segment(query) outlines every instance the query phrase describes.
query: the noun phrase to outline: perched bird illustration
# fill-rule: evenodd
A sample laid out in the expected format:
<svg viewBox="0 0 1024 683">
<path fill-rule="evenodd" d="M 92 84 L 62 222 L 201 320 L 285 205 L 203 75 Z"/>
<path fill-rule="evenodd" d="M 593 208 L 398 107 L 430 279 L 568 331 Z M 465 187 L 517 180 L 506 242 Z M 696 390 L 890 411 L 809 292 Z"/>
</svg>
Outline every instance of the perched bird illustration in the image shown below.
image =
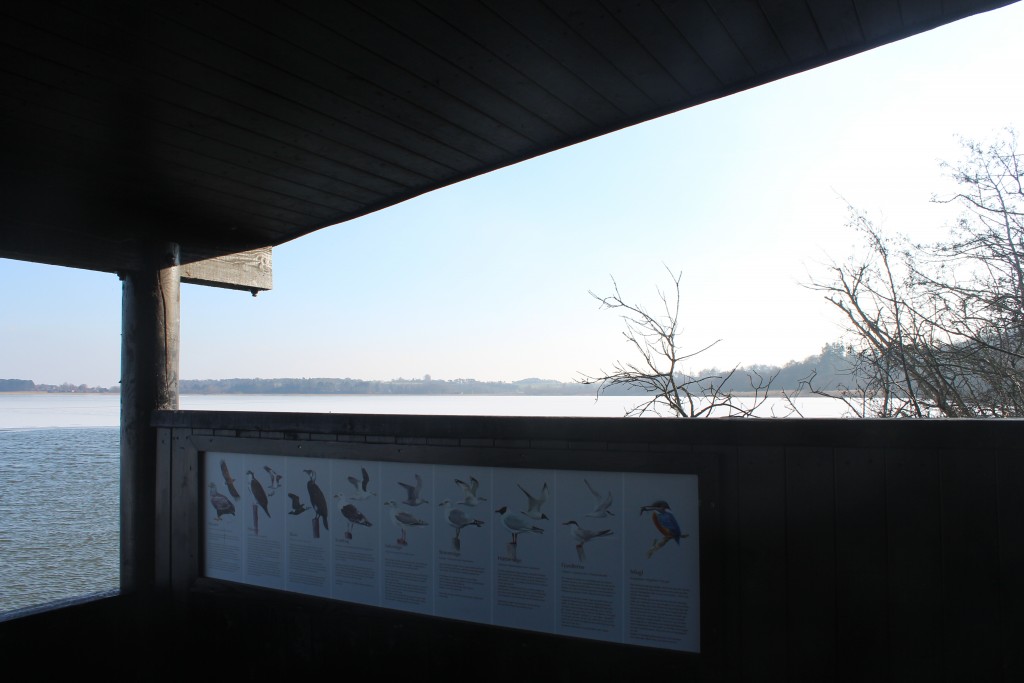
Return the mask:
<svg viewBox="0 0 1024 683">
<path fill-rule="evenodd" d="M 389 500 L 383 504 L 390 509 L 393 521 L 401 530 L 401 536 L 396 542 L 401 545 L 407 545 L 407 528 L 430 525 L 427 521 L 420 519 L 409 513 L 398 509 L 397 504 L 394 500 Z"/>
<path fill-rule="evenodd" d="M 610 489 L 604 496 L 595 490 L 588 480 L 584 479 L 585 484 L 595 500 L 595 506 L 593 510 L 585 515 L 591 517 L 600 518 L 613 515 L 610 509 L 612 502 L 612 494 Z"/>
<path fill-rule="evenodd" d="M 226 461 L 222 459 L 220 462 L 220 469 L 227 489 L 231 496 L 236 500 L 240 500 L 240 494 L 234 484 L 234 480 L 229 471 Z"/>
<path fill-rule="evenodd" d="M 529 520 L 511 512 L 506 505 L 494 511 L 501 515 L 501 521 L 503 525 L 512 535 L 511 545 L 517 545 L 519 535 L 523 533 L 536 533 L 541 534 L 545 531 L 541 528 L 533 525 Z"/>
<path fill-rule="evenodd" d="M 536 497 L 529 493 L 521 484 L 517 484 L 521 491 L 527 496 L 528 506 L 527 510 L 520 511 L 528 517 L 537 520 L 545 520 L 549 518 L 540 509 L 547 500 L 549 493 L 549 489 L 546 481 L 542 487 L 540 495 Z"/>
<path fill-rule="evenodd" d="M 220 521 L 223 515 L 229 514 L 235 516 L 235 506 L 229 498 L 218 492 L 216 484 L 212 482 L 208 486 L 211 503 L 216 513 L 216 520 Z"/>
<path fill-rule="evenodd" d="M 349 498 L 353 500 L 362 500 L 377 494 L 368 490 L 369 474 L 364 466 L 361 470 L 362 479 L 352 476 L 348 476 L 347 479 L 352 485 L 354 489 L 353 493 L 349 494 Z"/>
<path fill-rule="evenodd" d="M 282 476 L 269 466 L 264 466 L 264 469 L 269 476 L 268 493 L 269 496 L 273 496 L 278 488 L 280 487 Z"/>
<path fill-rule="evenodd" d="M 576 540 L 576 549 L 580 561 L 585 561 L 584 545 L 591 540 L 596 538 L 609 536 L 613 534 L 612 529 L 605 529 L 597 531 L 592 530 L 582 527 L 574 520 L 568 520 L 562 524 L 569 527 L 574 539 Z"/>
<path fill-rule="evenodd" d="M 291 509 L 288 514 L 293 515 L 299 515 L 309 509 L 301 500 L 299 496 L 296 494 L 289 492 L 288 495 L 291 501 Z"/>
<path fill-rule="evenodd" d="M 329 511 L 325 495 L 316 482 L 317 475 L 315 470 L 309 469 L 303 471 L 308 475 L 307 489 L 309 498 L 315 515 L 313 519 L 314 531 L 314 536 L 318 536 L 318 523 L 321 519 L 325 529 L 329 529 L 328 522 L 328 517 Z"/>
<path fill-rule="evenodd" d="M 372 524 L 361 511 L 357 509 L 355 505 L 351 503 L 347 503 L 340 508 L 341 515 L 347 520 L 348 525 L 348 529 L 345 534 L 345 539 L 351 539 L 354 525 L 360 525 L 368 527 L 372 527 Z"/>
<path fill-rule="evenodd" d="M 658 500 L 650 504 L 641 507 L 640 514 L 648 511 L 652 511 L 652 520 L 655 527 L 661 535 L 659 538 L 654 539 L 652 546 L 647 552 L 648 559 L 659 549 L 673 539 L 678 545 L 681 538 L 685 538 L 690 535 L 682 533 L 679 525 L 668 503 L 663 500 Z"/>
<path fill-rule="evenodd" d="M 245 473 L 250 478 L 250 487 L 255 503 L 259 505 L 268 517 L 271 517 L 268 506 L 269 502 L 268 497 L 263 487 L 256 478 L 253 472 L 250 470 Z"/>
<path fill-rule="evenodd" d="M 421 497 L 422 481 L 420 474 L 415 475 L 416 484 L 414 485 L 398 482 L 400 486 L 406 489 L 407 496 L 403 503 L 410 506 L 416 506 L 429 503 L 429 501 Z"/>
<path fill-rule="evenodd" d="M 455 483 L 464 491 L 464 499 L 457 504 L 468 506 L 477 506 L 480 502 L 488 500 L 486 498 L 477 494 L 479 486 L 479 481 L 474 477 L 469 477 L 470 481 L 468 484 L 464 481 L 459 479 L 455 479 Z"/>
<path fill-rule="evenodd" d="M 449 525 L 455 529 L 455 541 L 459 539 L 462 528 L 469 526 L 481 527 L 484 523 L 482 520 L 471 518 L 460 508 L 453 507 L 451 501 L 446 499 L 438 506 L 446 509 L 446 519 Z M 454 544 L 458 547 L 458 542 Z"/>
</svg>

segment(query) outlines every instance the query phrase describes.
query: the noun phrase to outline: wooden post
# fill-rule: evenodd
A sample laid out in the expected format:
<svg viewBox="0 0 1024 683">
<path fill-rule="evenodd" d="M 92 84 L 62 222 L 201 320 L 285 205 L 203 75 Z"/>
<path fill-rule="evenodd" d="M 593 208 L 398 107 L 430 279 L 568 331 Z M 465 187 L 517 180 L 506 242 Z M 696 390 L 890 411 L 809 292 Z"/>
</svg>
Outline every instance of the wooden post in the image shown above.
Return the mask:
<svg viewBox="0 0 1024 683">
<path fill-rule="evenodd" d="M 121 592 L 147 595 L 152 593 L 155 579 L 156 471 L 157 432 L 150 425 L 153 410 L 176 410 L 178 406 L 178 378 L 180 306 L 180 251 L 177 244 L 154 245 L 144 256 L 144 266 L 138 270 L 123 273 L 120 454 L 121 470 Z"/>
</svg>

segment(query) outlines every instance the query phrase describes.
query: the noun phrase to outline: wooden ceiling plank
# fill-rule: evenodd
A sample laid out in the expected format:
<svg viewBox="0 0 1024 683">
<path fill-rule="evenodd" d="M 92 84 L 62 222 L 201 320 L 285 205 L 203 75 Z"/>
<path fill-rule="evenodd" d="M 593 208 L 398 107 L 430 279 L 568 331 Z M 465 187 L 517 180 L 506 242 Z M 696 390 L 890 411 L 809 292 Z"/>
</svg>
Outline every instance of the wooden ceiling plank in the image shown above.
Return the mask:
<svg viewBox="0 0 1024 683">
<path fill-rule="evenodd" d="M 722 90 L 727 92 L 734 88 L 734 84 L 747 84 L 756 76 L 754 69 L 750 64 L 722 23 L 706 2 L 696 0 L 685 2 L 667 3 L 662 6 L 662 10 L 675 28 L 719 81 L 725 84 Z"/>
<path fill-rule="evenodd" d="M 532 142 L 527 137 L 501 119 L 502 112 L 479 107 L 493 103 L 468 102 L 458 90 L 469 84 L 467 75 L 353 4 L 340 1 L 300 8 L 308 17 L 336 35 L 333 42 L 323 41 L 322 48 L 330 50 L 333 59 L 352 66 L 362 78 L 406 99 L 424 104 L 435 115 L 489 141 L 507 154 L 520 152 Z"/>
<path fill-rule="evenodd" d="M 768 74 L 781 73 L 791 62 L 782 45 L 756 0 L 714 0 L 711 4 L 716 15 L 738 48 L 757 74 Z"/>
<path fill-rule="evenodd" d="M 507 66 L 509 72 L 501 84 L 502 90 L 560 130 L 567 131 L 597 129 L 598 123 L 619 117 L 621 113 L 570 72 L 483 5 L 478 3 L 467 3 L 462 0 L 433 0 L 430 7 L 463 34 L 470 36 L 493 55 L 493 59 Z M 463 68 L 472 69 L 482 80 L 488 76 L 486 68 L 491 62 L 464 62 Z"/>
<path fill-rule="evenodd" d="M 678 83 L 688 91 L 691 98 L 698 101 L 705 95 L 719 92 L 723 85 L 721 81 L 677 29 L 659 5 L 649 0 L 636 0 L 624 3 L 604 0 L 607 9 L 659 63 Z"/>
<path fill-rule="evenodd" d="M 889 41 L 903 26 L 899 3 L 893 0 L 853 0 L 856 9 L 865 39 L 874 43 Z"/>
<path fill-rule="evenodd" d="M 602 4 L 587 0 L 564 0 L 551 6 L 566 25 L 571 27 L 574 33 L 605 58 L 610 66 L 628 80 L 648 98 L 656 107 L 665 109 L 676 108 L 683 102 L 689 101 L 692 95 L 686 84 L 681 83 L 659 63 L 633 33 L 627 30 L 614 8 L 610 11 Z M 649 27 L 651 33 L 669 31 L 678 41 L 678 34 L 667 23 Z"/>
<path fill-rule="evenodd" d="M 827 50 L 841 53 L 853 50 L 858 45 L 862 44 L 865 38 L 861 26 L 854 0 L 808 0 L 808 6 L 824 42 Z"/>
<path fill-rule="evenodd" d="M 632 113 L 657 106 L 642 90 L 615 68 L 608 58 L 589 44 L 545 4 L 537 0 L 519 0 L 515 3 L 507 3 L 500 0 L 482 0 L 486 5 L 553 59 L 573 73 L 624 115 L 622 120 L 633 121 Z"/>
<path fill-rule="evenodd" d="M 87 22 L 58 13 L 61 18 L 50 23 L 46 32 L 36 29 L 35 42 L 21 41 L 20 47 L 44 57 L 48 49 L 58 50 L 88 76 L 101 79 L 109 79 L 121 89 L 125 106 L 133 106 L 139 115 L 144 115 L 144 105 L 152 98 L 188 101 L 201 116 L 196 125 L 207 128 L 214 135 L 219 128 L 233 126 L 335 159 L 343 159 L 345 163 L 370 176 L 376 176 L 405 187 L 421 186 L 433 176 L 391 162 L 401 153 L 396 147 L 385 145 L 378 153 L 359 135 L 344 140 L 345 131 L 339 122 L 304 109 L 296 109 L 294 103 L 268 96 L 265 90 L 238 81 L 220 71 L 142 40 L 137 35 L 127 54 L 117 54 L 113 42 L 96 41 L 86 47 L 75 43 L 74 38 L 78 25 Z M 92 30 L 114 32 L 112 27 L 104 26 Z M 440 171 L 442 167 L 433 164 L 432 170 Z M 29 25 L 20 30 L 28 34 Z M 257 137 L 252 144 L 260 145 Z"/>
<path fill-rule="evenodd" d="M 821 60 L 827 50 L 813 15 L 805 4 L 782 0 L 759 0 L 759 4 L 773 32 L 777 37 L 790 63 L 796 65 Z M 828 12 L 841 12 L 843 7 L 842 0 L 837 0 L 834 5 L 830 3 Z"/>
<path fill-rule="evenodd" d="M 209 54 L 229 50 L 226 59 L 235 54 L 233 76 L 250 82 L 271 83 L 275 92 L 288 99 L 335 118 L 368 137 L 400 146 L 409 153 L 443 165 L 456 172 L 464 172 L 499 155 L 501 150 L 483 139 L 451 126 L 444 126 L 445 137 L 437 134 L 439 118 L 424 126 L 423 118 L 430 116 L 425 110 L 406 107 L 402 118 L 394 117 L 380 107 L 371 110 L 362 103 L 374 103 L 376 87 L 306 48 L 304 43 L 290 41 L 276 34 L 285 32 L 277 14 L 273 25 L 264 28 L 252 22 L 259 18 L 259 8 L 248 3 L 245 18 L 240 18 L 209 6 L 195 7 L 189 11 L 177 6 L 168 20 L 186 22 L 198 39 L 213 44 L 206 48 Z"/>
<path fill-rule="evenodd" d="M 418 5 L 404 5 L 389 3 L 377 3 L 370 10 L 377 19 L 413 41 L 440 62 L 451 66 L 453 73 L 446 78 L 459 90 L 461 99 L 518 132 L 534 145 L 552 146 L 565 136 L 565 131 L 524 104 L 527 99 L 542 98 L 549 108 L 553 102 L 535 85 L 510 68 L 492 52 L 458 30 L 438 15 Z"/>
<path fill-rule="evenodd" d="M 179 269 L 181 282 L 185 283 L 248 291 L 254 295 L 258 292 L 272 290 L 272 249 L 268 247 L 259 249 L 198 260 L 183 252 Z"/>
</svg>

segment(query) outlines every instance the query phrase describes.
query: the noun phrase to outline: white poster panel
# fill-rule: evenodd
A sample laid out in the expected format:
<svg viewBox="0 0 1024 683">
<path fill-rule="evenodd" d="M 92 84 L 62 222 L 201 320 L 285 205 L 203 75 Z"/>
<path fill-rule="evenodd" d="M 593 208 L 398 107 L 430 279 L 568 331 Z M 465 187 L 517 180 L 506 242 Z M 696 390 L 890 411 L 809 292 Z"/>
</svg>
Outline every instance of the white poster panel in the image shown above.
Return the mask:
<svg viewBox="0 0 1024 683">
<path fill-rule="evenodd" d="M 381 572 L 381 545 L 382 531 L 390 520 L 385 516 L 379 489 L 381 485 L 381 468 L 378 462 L 346 460 L 334 460 L 331 480 L 334 493 L 332 500 L 332 518 L 337 520 L 332 529 L 333 548 L 332 593 L 334 598 L 356 603 L 376 606 L 380 604 L 382 587 Z"/>
<path fill-rule="evenodd" d="M 618 642 L 623 640 L 624 515 L 621 508 L 624 497 L 623 478 L 620 473 L 560 471 L 558 475 L 557 526 L 557 570 L 558 591 L 557 630 L 561 634 Z"/>
<path fill-rule="evenodd" d="M 287 518 L 287 589 L 296 592 L 325 597 L 331 596 L 331 585 L 330 576 L 331 528 L 339 523 L 331 511 L 332 490 L 331 485 L 332 460 L 313 458 L 288 458 L 286 476 L 288 483 L 286 489 L 290 504 Z"/>
<path fill-rule="evenodd" d="M 545 632 L 555 632 L 555 583 L 553 573 L 555 558 L 555 523 L 551 516 L 555 508 L 555 472 L 550 470 L 503 468 L 492 468 L 492 490 L 494 495 L 496 524 L 492 539 L 492 553 L 495 559 L 492 589 L 493 624 Z"/>
<path fill-rule="evenodd" d="M 244 455 L 229 453 L 209 453 L 204 461 L 203 479 L 207 502 L 203 506 L 202 523 L 204 528 L 205 540 L 203 559 L 203 574 L 213 578 L 237 582 L 244 582 L 243 561 L 243 515 L 245 508 L 241 501 L 240 482 L 235 480 L 235 473 L 244 472 Z"/>
<path fill-rule="evenodd" d="M 492 477 L 490 468 L 436 465 L 434 469 L 434 495 L 440 499 L 437 508 L 438 523 L 434 526 L 435 568 L 435 615 L 482 623 L 492 623 L 491 589 L 494 561 L 491 551 L 492 537 L 497 520 L 491 500 Z"/>
<path fill-rule="evenodd" d="M 696 653 L 700 651 L 700 565 L 698 476 L 694 475 L 625 473 L 624 508 L 627 512 L 624 553 L 626 569 L 626 630 L 624 642 Z"/>
<path fill-rule="evenodd" d="M 434 465 L 396 463 L 381 463 L 381 495 L 383 499 L 383 515 L 386 520 L 381 526 L 383 589 L 381 606 L 432 615 L 434 600 L 433 586 L 434 552 L 433 527 L 436 523 L 436 498 L 433 493 Z"/>
</svg>

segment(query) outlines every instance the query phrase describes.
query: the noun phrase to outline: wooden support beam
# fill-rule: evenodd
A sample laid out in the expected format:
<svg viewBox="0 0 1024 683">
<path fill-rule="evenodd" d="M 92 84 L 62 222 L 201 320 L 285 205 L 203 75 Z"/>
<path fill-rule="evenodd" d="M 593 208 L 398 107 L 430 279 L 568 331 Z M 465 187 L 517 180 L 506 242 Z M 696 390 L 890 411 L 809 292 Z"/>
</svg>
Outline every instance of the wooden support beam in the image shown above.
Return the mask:
<svg viewBox="0 0 1024 683">
<path fill-rule="evenodd" d="M 193 260 L 190 252 L 183 253 L 180 271 L 181 282 L 251 291 L 254 296 L 260 291 L 266 291 L 272 289 L 272 250 L 270 246 L 258 249 L 197 260 Z"/>
<path fill-rule="evenodd" d="M 180 323 L 180 250 L 177 244 L 167 243 L 146 251 L 145 267 L 123 273 L 121 412 L 121 588 L 123 592 L 146 596 L 153 591 L 155 576 L 155 525 L 157 432 L 150 424 L 153 410 L 176 410 L 178 406 L 179 327 Z"/>
</svg>

